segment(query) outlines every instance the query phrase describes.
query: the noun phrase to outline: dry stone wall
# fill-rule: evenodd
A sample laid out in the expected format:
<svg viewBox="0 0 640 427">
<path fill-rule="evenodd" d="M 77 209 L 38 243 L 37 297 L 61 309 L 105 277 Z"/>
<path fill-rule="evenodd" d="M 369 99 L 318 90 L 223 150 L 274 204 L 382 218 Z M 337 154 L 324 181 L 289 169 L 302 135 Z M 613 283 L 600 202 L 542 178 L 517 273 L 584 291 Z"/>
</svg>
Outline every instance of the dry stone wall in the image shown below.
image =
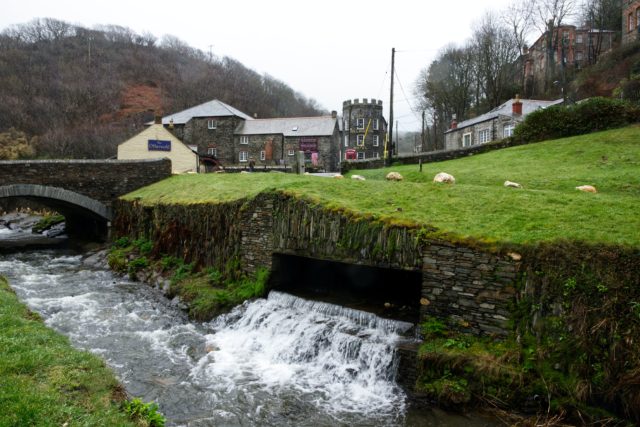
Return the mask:
<svg viewBox="0 0 640 427">
<path fill-rule="evenodd" d="M 440 240 L 421 237 L 419 228 L 389 225 L 373 219 L 354 216 L 347 212 L 330 210 L 325 207 L 281 193 L 268 193 L 251 200 L 244 200 L 223 204 L 145 207 L 134 201 L 120 201 L 116 207 L 115 236 L 144 237 L 154 241 L 156 253 L 180 257 L 201 267 L 210 266 L 221 267 L 231 259 L 238 258 L 241 266 L 247 273 L 253 273 L 260 267 L 271 269 L 273 253 L 277 253 L 370 266 L 421 271 L 423 279 L 421 317 L 434 316 L 448 320 L 452 326 L 477 334 L 506 334 L 509 315 L 509 305 L 515 297 L 515 284 L 519 264 L 506 255 Z"/>
</svg>

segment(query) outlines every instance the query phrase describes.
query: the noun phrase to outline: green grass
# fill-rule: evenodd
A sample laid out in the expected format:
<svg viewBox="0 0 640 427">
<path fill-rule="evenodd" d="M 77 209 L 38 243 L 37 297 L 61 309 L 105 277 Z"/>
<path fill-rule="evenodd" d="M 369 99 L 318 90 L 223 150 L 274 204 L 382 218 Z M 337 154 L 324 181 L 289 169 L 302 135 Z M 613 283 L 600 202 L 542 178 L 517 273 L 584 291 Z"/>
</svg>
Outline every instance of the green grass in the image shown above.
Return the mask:
<svg viewBox="0 0 640 427">
<path fill-rule="evenodd" d="M 532 243 L 546 241 L 567 240 L 636 246 L 640 244 L 640 127 L 631 126 L 625 128 L 511 148 L 451 161 L 425 164 L 421 174 L 417 165 L 398 166 L 393 168 L 351 172 L 366 176 L 367 181 L 343 180 L 280 174 L 211 174 L 176 176 L 127 195 L 126 199 L 139 198 L 143 204 L 173 204 L 216 203 L 253 197 L 264 191 L 281 191 L 311 200 L 333 209 L 342 209 L 393 223 L 427 225 L 460 237 L 507 243 Z M 434 184 L 433 176 L 442 170 L 456 176 L 456 185 Z M 401 182 L 386 182 L 383 177 L 391 170 L 398 171 L 406 178 Z M 581 193 L 575 187 L 584 184 L 596 185 L 599 194 Z M 523 184 L 524 189 L 503 188 L 505 179 Z"/>
<path fill-rule="evenodd" d="M 134 425 L 119 408 L 125 396 L 112 373 L 105 367 L 104 362 L 89 353 L 74 349 L 65 338 L 46 327 L 37 315 L 29 311 L 17 298 L 4 278 L 0 277 L 0 426 L 50 425 L 55 426 L 93 426 L 102 425 L 117 426 Z"/>
</svg>

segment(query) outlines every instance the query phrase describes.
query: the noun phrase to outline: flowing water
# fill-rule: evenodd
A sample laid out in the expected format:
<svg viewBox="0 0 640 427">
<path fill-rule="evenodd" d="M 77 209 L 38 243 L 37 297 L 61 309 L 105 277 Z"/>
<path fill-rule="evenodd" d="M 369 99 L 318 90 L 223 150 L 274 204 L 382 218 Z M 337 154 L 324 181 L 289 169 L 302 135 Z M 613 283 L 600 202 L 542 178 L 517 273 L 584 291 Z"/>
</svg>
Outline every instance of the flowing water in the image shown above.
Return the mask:
<svg viewBox="0 0 640 427">
<path fill-rule="evenodd" d="M 5 275 L 22 300 L 44 317 L 46 324 L 69 337 L 74 345 L 99 355 L 106 360 L 131 395 L 157 402 L 171 425 L 206 426 L 245 425 L 278 426 L 393 425 L 456 426 L 491 425 L 484 422 L 427 411 L 419 414 L 407 410 L 406 396 L 394 381 L 397 360 L 394 356 L 394 344 L 411 324 L 382 319 L 370 314 L 329 304 L 309 301 L 283 293 L 271 292 L 267 298 L 247 303 L 208 323 L 195 323 L 188 320 L 182 311 L 155 289 L 114 276 L 110 271 L 84 265 L 80 255 L 55 251 L 39 251 L 0 256 L 0 274 Z"/>
</svg>

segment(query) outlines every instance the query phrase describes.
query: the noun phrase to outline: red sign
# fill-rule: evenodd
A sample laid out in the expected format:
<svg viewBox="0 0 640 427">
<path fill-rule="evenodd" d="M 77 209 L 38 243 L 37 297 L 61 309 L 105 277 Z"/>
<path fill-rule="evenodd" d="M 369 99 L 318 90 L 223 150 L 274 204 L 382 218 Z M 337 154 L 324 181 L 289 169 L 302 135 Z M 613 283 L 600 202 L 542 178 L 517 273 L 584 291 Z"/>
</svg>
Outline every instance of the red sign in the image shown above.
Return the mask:
<svg viewBox="0 0 640 427">
<path fill-rule="evenodd" d="M 303 137 L 299 139 L 299 143 L 300 151 L 307 152 L 317 152 L 318 150 L 318 145 L 317 138 L 309 137 Z"/>
</svg>

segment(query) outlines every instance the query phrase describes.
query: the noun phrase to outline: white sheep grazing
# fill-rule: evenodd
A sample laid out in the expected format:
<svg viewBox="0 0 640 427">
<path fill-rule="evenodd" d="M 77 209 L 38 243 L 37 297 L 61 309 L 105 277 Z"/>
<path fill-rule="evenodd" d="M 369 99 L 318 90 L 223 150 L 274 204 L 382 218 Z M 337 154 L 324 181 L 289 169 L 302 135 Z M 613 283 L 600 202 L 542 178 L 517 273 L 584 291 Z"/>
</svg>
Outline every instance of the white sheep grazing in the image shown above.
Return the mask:
<svg viewBox="0 0 640 427">
<path fill-rule="evenodd" d="M 597 189 L 594 186 L 590 185 L 581 185 L 583 186 L 574 187 L 578 190 L 585 192 L 593 193 L 597 193 Z"/>
<path fill-rule="evenodd" d="M 455 183 L 455 177 L 449 174 L 444 172 L 440 172 L 434 177 L 433 182 L 442 183 L 451 183 L 451 184 Z"/>
<path fill-rule="evenodd" d="M 401 181 L 403 180 L 403 176 L 400 173 L 396 172 L 389 172 L 386 176 L 386 180 L 393 181 Z"/>
<path fill-rule="evenodd" d="M 351 179 L 355 180 L 364 181 L 366 180 L 365 177 L 364 177 L 360 175 L 353 175 L 352 174 Z"/>
<path fill-rule="evenodd" d="M 508 180 L 504 182 L 504 186 L 506 187 L 517 188 L 522 188 L 522 185 L 518 183 L 510 181 L 509 182 Z"/>
</svg>

